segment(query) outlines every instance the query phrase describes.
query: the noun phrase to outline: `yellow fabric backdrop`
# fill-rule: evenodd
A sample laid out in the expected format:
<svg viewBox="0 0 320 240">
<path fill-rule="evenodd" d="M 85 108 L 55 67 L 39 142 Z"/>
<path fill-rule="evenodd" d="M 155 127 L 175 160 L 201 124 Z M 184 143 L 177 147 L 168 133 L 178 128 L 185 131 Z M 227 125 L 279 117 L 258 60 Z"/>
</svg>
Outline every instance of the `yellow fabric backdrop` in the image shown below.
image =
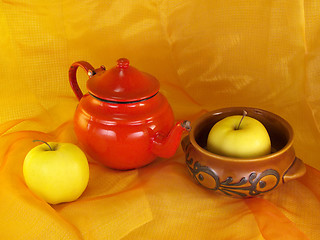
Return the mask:
<svg viewBox="0 0 320 240">
<path fill-rule="evenodd" d="M 0 179 L 0 239 L 231 239 L 320 239 L 320 31 L 320 2 L 316 0 L 272 0 L 266 1 L 244 0 L 216 1 L 193 0 L 138 0 L 134 1 L 116 0 L 88 0 L 84 1 L 66 0 L 47 1 L 31 0 L 6 0 L 0 2 Z M 157 77 L 161 84 L 161 91 L 168 99 L 173 109 L 177 120 L 186 119 L 193 121 L 205 112 L 221 107 L 238 106 L 250 106 L 262 108 L 278 114 L 288 120 L 294 128 L 296 153 L 307 165 L 307 173 L 303 178 L 289 182 L 270 195 L 246 200 L 229 198 L 206 190 L 195 184 L 187 172 L 181 147 L 172 159 L 158 159 L 147 167 L 130 171 L 116 171 L 103 167 L 90 159 L 90 178 L 88 186 L 81 198 L 75 202 L 52 206 L 33 195 L 25 185 L 22 174 L 22 165 L 25 155 L 37 143 L 31 143 L 33 139 L 78 143 L 73 132 L 72 119 L 77 102 L 68 82 L 68 68 L 75 61 L 86 60 L 96 67 L 103 65 L 111 68 L 119 57 L 127 57 L 134 66 Z M 78 73 L 81 87 L 85 91 L 85 73 Z"/>
</svg>

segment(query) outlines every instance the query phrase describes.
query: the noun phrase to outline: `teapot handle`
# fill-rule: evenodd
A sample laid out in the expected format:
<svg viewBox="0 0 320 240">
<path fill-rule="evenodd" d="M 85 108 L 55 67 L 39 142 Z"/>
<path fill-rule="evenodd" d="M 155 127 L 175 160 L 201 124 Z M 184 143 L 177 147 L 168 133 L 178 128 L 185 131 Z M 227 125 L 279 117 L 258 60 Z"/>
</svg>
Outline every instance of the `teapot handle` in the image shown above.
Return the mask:
<svg viewBox="0 0 320 240">
<path fill-rule="evenodd" d="M 94 76 L 94 69 L 92 65 L 85 61 L 79 61 L 72 64 L 69 69 L 69 82 L 73 91 L 75 94 L 78 100 L 80 101 L 80 100 L 83 96 L 83 94 L 78 84 L 76 76 L 76 73 L 79 66 L 83 68 L 87 73 L 89 76 L 90 78 L 93 74 Z"/>
</svg>

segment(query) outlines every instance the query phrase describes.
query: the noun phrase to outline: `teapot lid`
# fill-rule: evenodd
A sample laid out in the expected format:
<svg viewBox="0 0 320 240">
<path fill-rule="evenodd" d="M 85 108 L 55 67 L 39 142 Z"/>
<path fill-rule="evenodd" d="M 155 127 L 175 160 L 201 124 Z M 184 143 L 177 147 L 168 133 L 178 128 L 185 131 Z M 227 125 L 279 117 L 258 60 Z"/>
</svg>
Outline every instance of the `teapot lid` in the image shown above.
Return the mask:
<svg viewBox="0 0 320 240">
<path fill-rule="evenodd" d="M 155 78 L 147 73 L 141 72 L 135 68 L 129 65 L 129 60 L 125 58 L 121 58 L 117 60 L 117 65 L 109 70 L 105 70 L 102 66 L 102 71 L 93 72 L 90 78 L 87 82 L 87 88 L 90 94 L 99 99 L 103 101 L 113 102 L 118 103 L 123 103 L 134 102 L 138 101 L 145 100 L 152 97 L 158 93 L 160 86 L 159 81 Z"/>
</svg>

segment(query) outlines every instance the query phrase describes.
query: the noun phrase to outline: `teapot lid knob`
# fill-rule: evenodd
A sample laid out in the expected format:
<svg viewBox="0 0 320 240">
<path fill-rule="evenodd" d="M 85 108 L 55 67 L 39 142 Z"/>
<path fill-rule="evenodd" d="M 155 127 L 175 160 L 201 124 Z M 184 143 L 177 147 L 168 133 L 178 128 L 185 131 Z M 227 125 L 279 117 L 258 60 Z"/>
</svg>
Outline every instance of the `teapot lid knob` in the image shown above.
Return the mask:
<svg viewBox="0 0 320 240">
<path fill-rule="evenodd" d="M 129 60 L 125 58 L 121 58 L 117 60 L 117 67 L 123 69 L 127 68 L 128 66 L 129 68 Z"/>
</svg>

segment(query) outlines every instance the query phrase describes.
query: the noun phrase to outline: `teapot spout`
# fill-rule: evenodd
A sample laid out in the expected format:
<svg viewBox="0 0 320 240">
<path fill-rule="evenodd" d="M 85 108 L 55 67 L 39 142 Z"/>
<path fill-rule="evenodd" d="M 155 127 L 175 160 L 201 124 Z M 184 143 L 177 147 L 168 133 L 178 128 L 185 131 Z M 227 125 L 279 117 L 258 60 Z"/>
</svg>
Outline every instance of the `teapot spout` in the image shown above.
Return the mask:
<svg viewBox="0 0 320 240">
<path fill-rule="evenodd" d="M 151 150 L 155 155 L 159 157 L 168 158 L 172 157 L 175 153 L 180 143 L 181 138 L 183 133 L 185 132 L 189 132 L 191 130 L 190 121 L 181 121 L 176 124 L 169 133 L 168 136 L 163 137 L 160 133 L 157 133 L 153 139 L 152 140 L 152 145 Z"/>
</svg>

